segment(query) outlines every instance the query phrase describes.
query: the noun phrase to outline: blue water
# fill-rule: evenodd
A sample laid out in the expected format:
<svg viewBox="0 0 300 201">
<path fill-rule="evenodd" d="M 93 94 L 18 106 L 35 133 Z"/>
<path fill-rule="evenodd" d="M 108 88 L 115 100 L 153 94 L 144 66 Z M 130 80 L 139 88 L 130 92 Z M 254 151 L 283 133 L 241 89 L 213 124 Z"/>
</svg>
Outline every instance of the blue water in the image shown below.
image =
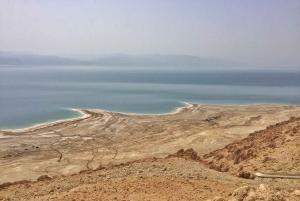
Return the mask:
<svg viewBox="0 0 300 201">
<path fill-rule="evenodd" d="M 0 129 L 11 129 L 22 128 L 42 123 L 82 116 L 69 108 L 85 108 L 92 109 L 96 108 L 106 110 L 130 113 L 151 114 L 158 114 L 172 112 L 177 108 L 185 105 L 181 102 L 188 102 L 204 104 L 243 105 L 262 103 L 272 103 L 300 105 L 300 70 L 232 70 L 227 69 L 221 70 L 214 70 L 191 68 L 179 68 L 111 67 L 96 67 L 34 66 L 10 67 L 0 66 L 0 125 Z"/>
</svg>

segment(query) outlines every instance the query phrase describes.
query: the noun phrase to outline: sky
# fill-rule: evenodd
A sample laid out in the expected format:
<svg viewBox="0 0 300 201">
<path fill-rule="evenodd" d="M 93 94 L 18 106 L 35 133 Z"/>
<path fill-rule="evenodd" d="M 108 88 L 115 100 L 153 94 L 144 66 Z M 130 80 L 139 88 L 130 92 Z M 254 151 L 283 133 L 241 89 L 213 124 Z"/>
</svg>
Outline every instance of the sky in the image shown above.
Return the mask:
<svg viewBox="0 0 300 201">
<path fill-rule="evenodd" d="M 300 0 L 294 0 L 169 0 L 49 0 L 0 0 L 0 51 L 17 51 L 51 55 L 84 54 L 107 54 L 114 53 L 137 54 L 181 54 L 222 59 L 229 61 L 242 62 L 258 66 L 275 67 L 300 67 Z"/>
</svg>

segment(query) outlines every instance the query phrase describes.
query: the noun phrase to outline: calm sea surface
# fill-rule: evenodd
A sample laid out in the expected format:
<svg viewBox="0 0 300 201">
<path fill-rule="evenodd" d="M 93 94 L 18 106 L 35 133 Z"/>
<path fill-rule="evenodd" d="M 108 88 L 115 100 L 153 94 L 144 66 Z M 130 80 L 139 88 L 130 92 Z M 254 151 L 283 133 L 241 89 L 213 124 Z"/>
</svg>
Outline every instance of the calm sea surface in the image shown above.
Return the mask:
<svg viewBox="0 0 300 201">
<path fill-rule="evenodd" d="M 129 113 L 152 114 L 158 114 L 172 112 L 177 108 L 185 105 L 181 102 L 188 102 L 204 104 L 240 105 L 263 103 L 272 103 L 300 105 L 300 70 L 207 70 L 191 68 L 177 68 L 113 67 L 84 67 L 46 66 L 8 67 L 0 66 L 0 129 L 11 129 L 22 128 L 41 123 L 82 116 L 70 108 L 78 108 L 99 109 Z"/>
</svg>

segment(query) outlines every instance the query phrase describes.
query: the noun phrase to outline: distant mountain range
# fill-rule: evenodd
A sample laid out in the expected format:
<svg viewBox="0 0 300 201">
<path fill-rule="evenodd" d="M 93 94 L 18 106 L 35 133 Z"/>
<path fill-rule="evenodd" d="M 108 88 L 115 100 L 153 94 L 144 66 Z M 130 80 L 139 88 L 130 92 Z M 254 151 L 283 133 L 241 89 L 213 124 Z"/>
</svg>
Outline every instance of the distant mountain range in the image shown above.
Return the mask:
<svg viewBox="0 0 300 201">
<path fill-rule="evenodd" d="M 195 56 L 185 55 L 162 55 L 158 54 L 140 55 L 115 54 L 99 55 L 69 55 L 61 57 L 60 56 L 40 55 L 27 53 L 17 52 L 8 52 L 0 51 L 0 65 L 69 65 L 92 66 L 178 66 L 213 67 L 240 67 L 241 64 L 216 59 L 208 58 L 204 58 Z"/>
<path fill-rule="evenodd" d="M 88 65 L 88 63 L 87 62 L 76 59 L 72 59 L 61 57 L 55 56 L 41 55 L 37 55 L 28 53 L 16 52 L 8 52 L 0 51 L 0 65 Z"/>
</svg>

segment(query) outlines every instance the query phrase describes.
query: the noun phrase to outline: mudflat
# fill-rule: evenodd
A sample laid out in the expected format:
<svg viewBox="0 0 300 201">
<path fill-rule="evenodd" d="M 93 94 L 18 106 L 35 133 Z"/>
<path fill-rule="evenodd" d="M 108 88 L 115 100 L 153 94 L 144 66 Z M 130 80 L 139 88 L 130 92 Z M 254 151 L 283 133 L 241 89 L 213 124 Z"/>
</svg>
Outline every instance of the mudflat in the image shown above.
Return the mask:
<svg viewBox="0 0 300 201">
<path fill-rule="evenodd" d="M 227 106 L 190 104 L 186 107 L 179 109 L 176 113 L 161 115 L 147 115 L 127 114 L 93 109 L 89 110 L 80 110 L 86 115 L 82 118 L 47 124 L 20 130 L 3 130 L 0 134 L 0 165 L 0 183 L 11 182 L 23 180 L 35 180 L 42 175 L 47 175 L 51 177 L 58 175 L 70 175 L 83 170 L 91 170 L 99 167 L 124 163 L 135 160 L 153 157 L 165 157 L 176 152 L 180 149 L 193 148 L 200 156 L 219 149 L 236 140 L 243 139 L 250 133 L 264 129 L 268 126 L 287 120 L 293 117 L 300 117 L 300 106 L 271 105 Z"/>
</svg>

